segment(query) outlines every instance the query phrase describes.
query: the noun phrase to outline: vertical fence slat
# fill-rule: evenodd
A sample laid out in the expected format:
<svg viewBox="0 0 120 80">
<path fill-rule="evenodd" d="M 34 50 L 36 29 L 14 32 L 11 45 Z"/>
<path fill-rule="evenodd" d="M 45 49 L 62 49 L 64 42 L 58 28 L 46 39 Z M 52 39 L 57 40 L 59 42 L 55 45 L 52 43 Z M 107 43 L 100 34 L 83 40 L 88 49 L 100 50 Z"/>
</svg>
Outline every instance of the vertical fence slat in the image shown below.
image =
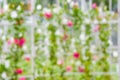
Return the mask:
<svg viewBox="0 0 120 80">
<path fill-rule="evenodd" d="M 112 11 L 112 0 L 109 0 L 109 10 Z"/>
<path fill-rule="evenodd" d="M 92 9 L 92 0 L 89 0 L 89 8 Z"/>
<path fill-rule="evenodd" d="M 32 79 L 30 80 L 34 80 L 35 78 L 34 72 L 35 70 L 35 65 L 34 60 L 35 56 L 35 52 L 34 39 L 34 18 L 31 14 L 31 51 L 32 61 L 31 59 L 32 66 L 31 64 L 32 70 Z M 36 0 L 31 0 L 31 13 L 34 11 L 35 5 Z"/>
<path fill-rule="evenodd" d="M 32 80 L 34 80 L 34 76 L 35 78 L 34 73 L 35 69 L 34 71 L 35 67 L 34 59 L 35 55 L 35 51 L 34 40 L 34 27 L 33 23 L 34 19 L 33 21 L 33 16 L 31 16 L 31 59 L 32 57 L 31 61 L 32 73 Z"/>
<path fill-rule="evenodd" d="M 3 4 L 4 10 L 5 11 L 6 11 L 7 1 L 8 0 L 4 0 L 4 4 L 3 2 L 4 6 Z"/>
<path fill-rule="evenodd" d="M 118 59 L 119 63 L 118 61 L 119 67 L 119 73 L 120 73 L 120 30 L 119 32 L 120 28 L 120 9 L 119 4 L 120 6 L 120 0 L 118 0 L 118 6 L 117 4 L 118 10 L 118 16 L 119 14 L 118 19 L 118 47 L 119 57 L 119 61 Z M 120 74 L 117 74 L 119 75 L 119 80 L 120 80 Z"/>
</svg>

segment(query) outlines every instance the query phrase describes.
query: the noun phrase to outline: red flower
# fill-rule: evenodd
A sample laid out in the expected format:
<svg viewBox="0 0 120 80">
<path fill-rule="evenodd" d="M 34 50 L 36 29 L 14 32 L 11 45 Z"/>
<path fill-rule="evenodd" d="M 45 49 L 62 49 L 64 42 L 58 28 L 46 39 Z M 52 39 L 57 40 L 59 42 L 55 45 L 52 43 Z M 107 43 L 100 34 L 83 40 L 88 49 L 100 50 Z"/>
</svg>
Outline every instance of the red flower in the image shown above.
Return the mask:
<svg viewBox="0 0 120 80">
<path fill-rule="evenodd" d="M 93 9 L 96 9 L 97 8 L 97 4 L 95 3 L 93 3 L 92 6 Z"/>
<path fill-rule="evenodd" d="M 30 61 L 30 57 L 25 57 L 25 60 L 29 62 Z"/>
<path fill-rule="evenodd" d="M 26 78 L 25 77 L 21 77 L 21 78 L 18 79 L 20 80 L 26 80 Z"/>
<path fill-rule="evenodd" d="M 85 69 L 81 67 L 77 68 L 79 69 L 79 72 L 82 72 L 80 73 L 85 72 Z"/>
<path fill-rule="evenodd" d="M 20 38 L 19 42 L 19 46 L 22 47 L 25 43 L 25 39 L 24 38 Z"/>
<path fill-rule="evenodd" d="M 72 68 L 71 66 L 67 66 L 66 69 L 67 72 L 69 72 L 73 69 Z"/>
<path fill-rule="evenodd" d="M 78 59 L 80 56 L 78 52 L 74 52 L 73 57 L 74 55 L 74 58 Z"/>
<path fill-rule="evenodd" d="M 48 19 L 50 19 L 52 17 L 52 13 L 48 12 L 44 13 L 44 16 Z"/>
<path fill-rule="evenodd" d="M 67 26 L 72 27 L 73 26 L 73 22 L 72 21 L 68 21 L 67 24 Z"/>
<path fill-rule="evenodd" d="M 19 68 L 20 69 L 16 69 L 15 72 L 17 74 L 22 74 L 23 72 L 23 70 Z"/>
<path fill-rule="evenodd" d="M 25 39 L 24 38 L 20 38 L 20 39 L 15 38 L 14 41 L 15 44 L 21 47 L 25 44 Z"/>
</svg>

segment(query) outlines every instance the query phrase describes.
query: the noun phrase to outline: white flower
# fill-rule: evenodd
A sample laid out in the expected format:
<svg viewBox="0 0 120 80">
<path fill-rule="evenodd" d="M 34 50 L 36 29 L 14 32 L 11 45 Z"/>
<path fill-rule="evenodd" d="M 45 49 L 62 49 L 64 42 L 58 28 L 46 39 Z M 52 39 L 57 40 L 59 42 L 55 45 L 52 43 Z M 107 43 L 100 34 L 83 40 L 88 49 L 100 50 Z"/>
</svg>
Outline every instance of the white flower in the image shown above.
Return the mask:
<svg viewBox="0 0 120 80">
<path fill-rule="evenodd" d="M 79 3 L 78 5 L 78 2 L 74 2 L 72 1 L 69 3 L 71 8 L 76 7 L 78 7 Z"/>
<path fill-rule="evenodd" d="M 8 9 L 8 5 L 4 5 L 4 11 L 7 11 Z"/>
<path fill-rule="evenodd" d="M 103 23 L 106 23 L 107 21 L 104 17 L 102 20 Z"/>
<path fill-rule="evenodd" d="M 57 30 L 55 33 L 56 35 L 61 36 L 62 34 L 63 33 L 59 31 L 61 30 Z"/>
<path fill-rule="evenodd" d="M 27 46 L 25 45 L 21 48 L 25 51 L 27 51 Z"/>
<path fill-rule="evenodd" d="M 6 60 L 5 63 L 5 67 L 8 68 L 9 68 L 10 64 L 10 61 Z"/>
<path fill-rule="evenodd" d="M 41 4 L 37 5 L 36 9 L 37 7 L 37 10 L 39 10 L 43 7 L 40 5 Z"/>
<path fill-rule="evenodd" d="M 67 0 L 67 3 L 70 3 L 71 1 L 72 0 Z"/>
<path fill-rule="evenodd" d="M 113 45 L 113 42 L 110 40 L 108 40 L 108 43 L 111 45 Z"/>
<path fill-rule="evenodd" d="M 21 33 L 19 33 L 19 37 L 22 37 L 23 34 Z"/>
<path fill-rule="evenodd" d="M 57 14 L 59 13 L 61 8 L 59 7 L 57 7 L 53 9 L 53 12 Z"/>
<path fill-rule="evenodd" d="M 11 17 L 13 18 L 17 18 L 18 15 L 16 11 L 12 11 L 14 12 L 11 12 Z"/>
<path fill-rule="evenodd" d="M 78 61 L 76 62 L 76 66 L 80 66 L 81 63 Z"/>
<path fill-rule="evenodd" d="M 98 20 L 96 18 L 94 21 L 95 24 L 98 24 Z"/>
<path fill-rule="evenodd" d="M 118 57 L 118 52 L 116 51 L 113 52 L 113 57 Z"/>
<path fill-rule="evenodd" d="M 21 6 L 18 6 L 17 9 L 19 12 L 21 10 Z"/>
<path fill-rule="evenodd" d="M 96 49 L 96 46 L 95 45 L 91 45 L 90 50 L 90 52 L 95 53 Z"/>
<path fill-rule="evenodd" d="M 7 77 L 6 72 L 3 72 L 1 75 L 2 78 L 6 79 Z"/>
<path fill-rule="evenodd" d="M 66 25 L 68 21 L 66 18 L 63 18 L 62 20 L 62 24 Z"/>
<path fill-rule="evenodd" d="M 84 41 L 86 39 L 85 34 L 82 33 L 80 36 L 80 39 Z"/>
<path fill-rule="evenodd" d="M 41 29 L 37 29 L 37 33 L 42 33 Z"/>
<path fill-rule="evenodd" d="M 75 4 L 72 0 L 70 3 L 70 6 L 71 8 L 74 7 L 74 3 Z"/>
<path fill-rule="evenodd" d="M 73 64 L 74 64 L 74 60 L 70 60 L 70 63 Z"/>
<path fill-rule="evenodd" d="M 85 21 L 88 25 L 90 23 L 90 19 L 86 18 Z"/>
<path fill-rule="evenodd" d="M 1 39 L 4 41 L 6 38 L 6 36 L 4 34 Z"/>
</svg>

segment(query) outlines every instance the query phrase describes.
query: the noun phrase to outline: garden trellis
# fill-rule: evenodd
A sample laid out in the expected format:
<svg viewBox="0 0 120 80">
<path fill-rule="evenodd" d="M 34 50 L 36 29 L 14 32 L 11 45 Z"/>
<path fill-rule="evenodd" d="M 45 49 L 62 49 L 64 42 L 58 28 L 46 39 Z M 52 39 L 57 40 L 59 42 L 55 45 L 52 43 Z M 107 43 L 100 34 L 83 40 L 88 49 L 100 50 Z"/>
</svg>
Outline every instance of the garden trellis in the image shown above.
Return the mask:
<svg viewBox="0 0 120 80">
<path fill-rule="evenodd" d="M 55 6 L 55 9 L 60 9 L 63 7 L 63 12 L 59 12 L 59 13 L 53 10 L 53 8 L 52 8 L 54 15 L 46 14 L 47 15 L 43 14 L 48 11 L 49 13 L 51 9 L 50 7 L 49 11 L 47 8 L 43 9 L 43 13 L 40 5 L 36 6 L 35 0 L 30 0 L 30 4 L 31 6 L 30 11 L 29 11 L 25 13 L 20 11 L 16 16 L 15 11 L 10 12 L 9 11 L 7 15 L 3 15 L 0 22 L 0 34 L 1 39 L 0 42 L 0 72 L 2 72 L 2 75 L 0 75 L 0 78 L 13 80 L 15 80 L 19 78 L 24 77 L 31 80 L 70 80 L 65 77 L 62 76 L 73 76 L 73 78 L 69 78 L 72 79 L 76 79 L 76 80 L 82 79 L 86 79 L 91 80 L 91 78 L 94 80 L 107 80 L 106 78 L 113 80 L 114 79 L 119 80 L 120 78 L 120 57 L 119 53 L 120 43 L 120 22 L 120 9 L 119 4 L 120 6 L 120 1 L 118 0 L 118 14 L 117 18 L 113 19 L 111 14 L 113 14 L 112 7 L 112 0 L 109 0 L 109 11 L 104 12 L 103 8 L 101 8 L 102 12 L 101 13 L 97 13 L 97 9 L 92 11 L 88 15 L 88 11 L 93 9 L 92 7 L 93 5 L 92 0 L 80 0 L 75 0 L 71 4 L 72 0 L 67 0 L 70 5 L 70 7 L 74 7 L 72 12 L 71 14 L 72 9 L 68 7 L 67 9 L 66 7 L 66 3 L 61 0 L 62 1 L 56 0 L 57 6 Z M 109 64 L 110 70 L 107 70 L 105 66 L 103 66 L 105 71 L 96 71 L 92 69 L 85 66 L 83 65 L 89 65 L 95 62 L 92 62 L 92 56 L 90 52 L 90 47 L 96 47 L 97 46 L 99 50 L 96 53 L 109 53 L 111 59 L 107 58 L 109 57 L 101 59 L 107 63 L 111 62 L 112 66 L 110 65 Z M 19 59 L 15 68 L 14 67 L 14 65 L 12 65 L 12 70 L 11 70 L 7 72 L 13 71 L 18 68 L 18 71 L 18 72 L 7 75 L 5 73 L 6 69 L 2 71 L 1 69 L 3 69 L 1 66 L 5 63 L 6 67 L 10 65 L 9 63 L 14 64 L 16 63 L 12 62 L 12 58 L 7 57 L 7 59 L 6 60 L 6 55 L 10 55 L 15 57 L 19 56 Z M 117 41 L 117 45 L 106 46 L 108 42 L 104 42 L 103 37 L 103 35 L 107 35 L 106 36 L 105 40 L 109 41 L 110 44 L 112 42 L 108 40 L 113 37 L 104 32 L 109 32 L 108 29 L 112 30 L 113 30 L 112 26 L 113 26 L 117 27 Z M 103 16 L 104 14 L 108 14 L 109 20 L 98 18 L 99 20 L 92 18 L 98 14 L 99 14 Z M 91 33 L 91 29 L 94 29 L 94 26 L 98 26 L 98 24 L 102 27 L 100 31 L 101 35 L 96 31 L 100 28 L 95 29 L 95 33 Z M 116 56 L 115 57 L 119 56 L 115 65 L 113 63 L 111 60 L 113 56 L 112 55 Z M 19 70 L 19 69 L 21 66 L 27 72 L 22 75 L 16 75 L 23 72 Z M 7 4 L 6 0 L 3 1 L 4 10 L 6 10 Z M 11 41 L 10 44 L 8 40 L 12 40 L 15 38 L 16 43 L 14 45 Z M 110 75 L 116 75 L 119 77 L 117 78 L 109 78 Z M 23 60 L 24 56 L 26 58 L 27 55 L 27 60 L 28 62 L 30 57 L 30 62 L 28 63 Z M 81 65 L 78 72 L 76 70 L 76 65 Z M 87 59 L 86 55 L 90 57 L 89 63 L 86 63 L 88 62 L 83 59 L 87 60 Z M 73 54 L 71 53 L 75 53 L 74 57 L 76 58 L 72 60 L 71 54 L 72 56 Z M 88 71 L 88 75 L 86 71 L 85 76 L 84 77 L 84 68 Z M 26 40 L 26 46 L 22 45 L 24 44 L 24 36 Z M 67 20 L 69 23 L 67 26 L 70 28 L 66 28 L 66 24 Z M 80 59 L 82 55 L 85 58 L 77 60 L 79 56 Z M 80 13 L 83 17 L 78 17 L 80 16 L 75 13 Z M 12 53 L 17 53 L 18 51 L 20 55 L 15 55 Z M 71 70 L 71 66 L 75 67 L 72 72 Z M 101 77 L 100 75 L 106 76 L 101 79 L 99 76 Z M 79 75 L 81 77 L 77 78 L 75 76 L 75 75 Z M 112 68 L 116 68 L 117 70 L 112 71 Z M 101 54 L 100 57 L 104 55 L 109 56 L 106 54 Z M 61 3 L 65 3 L 60 7 L 59 7 Z M 82 9 L 78 10 L 77 9 L 78 6 Z M 51 19 L 51 16 L 53 16 L 56 18 Z M 85 54 L 87 55 L 82 54 L 78 55 L 80 52 Z M 105 50 L 104 51 L 102 47 L 100 46 L 105 47 Z M 92 16 L 93 16 L 90 20 L 88 19 Z M 18 12 L 19 12 L 19 8 L 17 7 Z M 108 28 L 109 29 L 104 28 L 107 26 Z M 92 44 L 95 44 L 95 46 L 92 46 Z M 62 54 L 64 53 L 70 53 L 68 54 Z M 56 63 L 58 59 L 58 63 L 56 65 Z M 62 65 L 64 61 L 65 65 Z M 63 68 L 67 67 L 67 72 L 66 69 Z M 63 78 L 60 79 L 61 75 Z M 79 2 L 79 5 L 78 5 L 77 1 Z M 19 28 L 17 28 L 21 26 L 23 27 Z M 9 60 L 10 58 L 11 62 L 7 60 Z M 36 9 L 37 6 L 38 12 Z M 8 17 L 8 20 L 5 18 Z M 66 8 L 66 12 L 64 12 L 65 10 Z M 88 38 L 84 39 L 84 37 Z M 10 47 L 8 43 L 11 45 Z M 79 45 L 77 44 L 81 44 L 81 46 Z M 61 59 L 60 61 L 59 63 L 59 59 Z M 15 17 L 19 16 L 18 18 Z M 77 26 L 74 28 L 72 27 Z M 99 36 L 100 38 L 96 37 Z M 54 71 L 57 70 L 58 72 Z M 93 6 L 96 7 L 96 5 Z M 80 39 L 77 38 L 80 37 Z M 86 42 L 84 42 L 85 39 Z M 17 59 L 14 60 L 17 61 Z M 35 12 L 33 11 L 36 10 Z M 13 14 L 15 15 L 10 15 Z M 80 29 L 78 28 L 81 27 Z M 91 27 L 90 29 L 88 28 Z M 63 40 L 60 39 L 62 38 Z M 58 45 L 60 46 L 55 46 Z M 81 49 L 76 49 L 79 48 Z M 46 54 L 41 54 L 44 53 Z M 80 60 L 81 62 L 78 61 Z M 13 75 L 12 79 L 11 78 Z M 99 77 L 94 77 L 97 76 Z M 51 77 L 53 78 L 48 78 Z"/>
</svg>

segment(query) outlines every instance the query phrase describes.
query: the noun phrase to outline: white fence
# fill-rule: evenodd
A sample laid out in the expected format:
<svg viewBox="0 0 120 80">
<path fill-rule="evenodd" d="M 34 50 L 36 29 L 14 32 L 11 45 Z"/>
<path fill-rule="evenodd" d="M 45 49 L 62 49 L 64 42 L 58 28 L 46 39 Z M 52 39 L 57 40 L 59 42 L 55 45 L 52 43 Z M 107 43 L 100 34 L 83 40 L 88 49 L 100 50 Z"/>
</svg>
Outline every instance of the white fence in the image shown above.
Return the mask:
<svg viewBox="0 0 120 80">
<path fill-rule="evenodd" d="M 29 20 L 30 18 L 30 23 L 29 23 L 31 30 L 30 28 L 31 35 L 30 33 L 31 45 L 31 57 L 32 55 L 31 59 L 32 57 L 31 62 L 32 63 L 31 68 L 32 72 L 36 71 L 33 69 L 35 69 L 35 65 L 34 60 L 36 51 L 35 53 L 34 35 L 34 27 L 32 27 L 36 25 L 35 22 L 35 18 L 32 16 L 30 16 Z M 119 54 L 120 52 L 120 0 L 118 0 L 118 8 L 119 18 L 116 20 L 107 21 L 106 24 L 107 22 L 111 27 L 113 23 L 114 24 L 117 24 L 118 26 L 117 31 L 118 29 L 117 34 L 117 36 L 116 34 L 118 41 L 117 39 L 118 43 L 119 44 L 111 46 L 109 49 L 111 52 L 112 55 L 114 51 L 114 50 L 118 52 Z M 108 74 L 113 75 L 117 75 L 115 74 L 119 75 L 119 78 L 119 80 L 120 80 L 120 76 L 119 73 L 120 75 L 120 53 L 119 55 L 119 59 L 117 64 L 118 70 L 117 72 L 108 72 L 106 73 L 102 72 L 98 72 L 92 73 L 90 74 L 97 75 L 106 75 Z M 4 21 L 0 23 L 4 28 L 4 35 L 7 35 L 7 29 L 11 23 Z M 81 4 L 82 10 L 85 10 L 86 6 L 84 5 L 88 3 L 90 7 L 92 4 L 92 0 L 89 0 L 89 2 L 86 0 L 81 0 L 82 6 Z M 31 7 L 32 5 L 31 10 L 32 13 L 35 7 L 35 0 L 31 0 Z M 107 1 L 109 2 L 109 11 L 112 12 L 112 0 Z M 34 78 L 36 75 L 34 74 L 30 75 L 25 75 L 25 77 L 28 77 L 32 79 L 30 80 L 34 80 Z M 68 75 L 76 75 L 81 73 L 71 73 L 67 74 L 68 73 L 64 74 L 67 76 Z M 8 5 L 7 4 L 7 1 L 5 0 L 4 1 L 4 6 Z M 44 75 L 37 75 L 39 76 L 51 76 L 46 74 L 42 74 Z M 8 47 L 6 46 L 5 45 L 4 50 L 8 50 L 6 48 Z M 56 1 L 59 6 L 59 0 L 56 0 Z M 102 24 L 106 22 L 99 22 L 97 23 Z M 96 24 L 96 22 L 92 22 L 91 24 Z M 91 7 L 88 8 L 91 9 Z M 57 75 L 56 73 L 55 75 Z"/>
</svg>

